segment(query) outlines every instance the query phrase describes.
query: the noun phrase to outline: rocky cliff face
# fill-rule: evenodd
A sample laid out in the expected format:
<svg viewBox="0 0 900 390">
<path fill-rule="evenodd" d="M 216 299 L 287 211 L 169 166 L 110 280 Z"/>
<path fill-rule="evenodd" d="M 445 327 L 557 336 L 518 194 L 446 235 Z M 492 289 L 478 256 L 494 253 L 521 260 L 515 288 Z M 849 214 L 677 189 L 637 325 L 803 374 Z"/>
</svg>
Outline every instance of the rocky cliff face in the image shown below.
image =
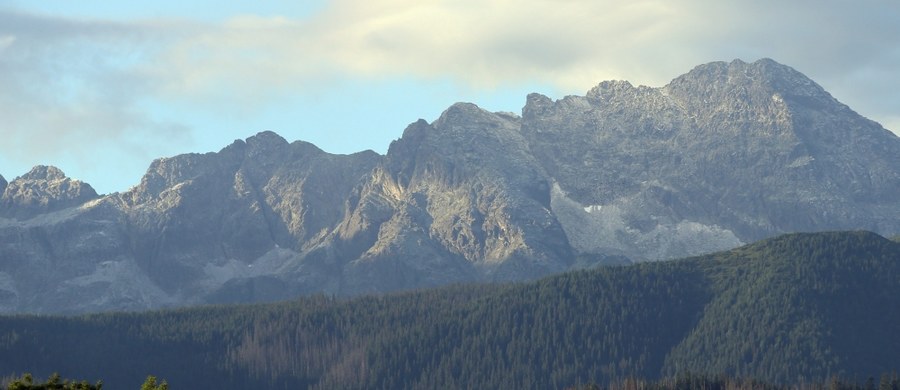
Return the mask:
<svg viewBox="0 0 900 390">
<path fill-rule="evenodd" d="M 362 205 L 383 204 L 385 212 L 379 223 L 368 225 L 379 230 L 359 233 L 376 238 L 356 263 L 367 273 L 395 267 L 381 267 L 380 262 L 404 262 L 405 284 L 419 287 L 447 283 L 434 275 L 452 275 L 452 280 L 511 280 L 535 277 L 567 269 L 572 260 L 572 253 L 559 223 L 549 210 L 549 183 L 546 175 L 528 151 L 528 145 L 518 132 L 519 118 L 486 112 L 471 104 L 456 104 L 448 109 L 438 120 L 431 124 L 420 121 L 409 126 L 401 139 L 392 143 L 384 162 L 364 186 L 361 196 Z M 365 219 L 363 209 L 351 216 L 342 227 L 345 231 L 358 231 L 354 221 Z M 389 283 L 378 290 L 392 290 Z"/>
<path fill-rule="evenodd" d="M 305 142 L 289 142 L 269 131 L 235 142 L 216 153 L 183 155 L 154 161 L 139 184 L 127 192 L 99 197 L 88 185 L 66 178 L 57 168 L 40 167 L 8 184 L 0 177 L 0 312 L 76 312 L 163 307 L 198 303 L 264 301 L 317 292 L 343 295 L 435 286 L 454 282 L 520 280 L 609 261 L 664 259 L 730 248 L 760 238 L 791 231 L 866 229 L 886 234 L 900 233 L 900 138 L 855 113 L 802 74 L 768 59 L 750 64 L 738 61 L 703 65 L 657 89 L 620 81 L 603 82 L 584 95 L 554 100 L 538 94 L 529 95 L 521 115 L 487 112 L 471 104 L 454 104 L 432 123 L 421 120 L 410 125 L 384 156 L 369 151 L 350 155 L 330 155 Z"/>
</svg>

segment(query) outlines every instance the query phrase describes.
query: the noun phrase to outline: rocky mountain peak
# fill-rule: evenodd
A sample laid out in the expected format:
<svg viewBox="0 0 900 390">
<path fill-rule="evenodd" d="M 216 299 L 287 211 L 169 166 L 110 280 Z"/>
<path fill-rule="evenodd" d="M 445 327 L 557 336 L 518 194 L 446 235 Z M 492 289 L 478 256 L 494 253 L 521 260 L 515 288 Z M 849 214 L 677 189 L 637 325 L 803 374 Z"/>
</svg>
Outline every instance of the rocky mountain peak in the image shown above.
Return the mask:
<svg viewBox="0 0 900 390">
<path fill-rule="evenodd" d="M 546 96 L 538 93 L 531 93 L 527 95 L 525 105 L 522 110 L 522 117 L 525 123 L 540 117 L 549 111 L 553 109 L 554 104 L 553 100 Z"/>
<path fill-rule="evenodd" d="M 761 59 L 750 64 L 737 59 L 729 63 L 723 62 L 714 62 L 698 66 L 686 74 L 676 78 L 664 88 L 665 92 L 686 101 L 708 105 L 714 101 L 740 99 L 749 99 L 751 103 L 763 103 L 775 96 L 807 102 L 812 99 L 822 102 L 835 103 L 837 102 L 820 86 L 803 74 L 790 67 L 769 59 Z"/>
<path fill-rule="evenodd" d="M 279 165 L 283 164 L 290 159 L 290 153 L 291 145 L 283 138 L 279 135 L 271 131 L 263 131 L 245 140 L 247 146 L 244 155 L 237 157 L 241 160 L 239 164 L 246 167 L 255 176 L 265 176 L 269 172 Z M 313 151 L 306 150 L 307 153 L 312 152 L 322 152 L 317 148 Z M 233 163 L 238 164 L 237 159 Z"/>
<path fill-rule="evenodd" d="M 28 219 L 38 214 L 55 211 L 79 205 L 98 197 L 96 191 L 89 185 L 80 181 L 70 179 L 57 167 L 40 165 L 35 167 L 27 173 L 6 184 L 0 199 L 0 215 L 20 219 Z"/>
<path fill-rule="evenodd" d="M 601 100 L 611 95 L 620 95 L 624 93 L 628 93 L 635 89 L 635 88 L 629 81 L 613 80 L 604 81 L 587 92 L 586 97 L 593 99 Z"/>
<path fill-rule="evenodd" d="M 553 101 L 548 97 L 542 94 L 538 93 L 529 93 L 526 98 L 526 107 L 533 106 L 541 106 L 552 105 Z"/>
<path fill-rule="evenodd" d="M 271 131 L 262 131 L 244 140 L 239 139 L 235 140 L 232 144 L 222 149 L 218 154 L 229 159 L 244 159 L 248 153 L 259 156 L 271 154 L 280 152 L 290 144 L 285 139 L 276 133 Z"/>
<path fill-rule="evenodd" d="M 437 129 L 451 130 L 457 128 L 462 128 L 467 127 L 473 124 L 488 122 L 493 121 L 493 114 L 483 109 L 474 104 L 461 102 L 454 104 L 444 111 L 438 119 L 432 125 Z"/>
<path fill-rule="evenodd" d="M 816 97 L 831 98 L 830 94 L 826 92 L 823 88 L 802 73 L 789 66 L 781 64 L 771 59 L 765 58 L 750 64 L 743 63 L 739 60 L 733 61 L 730 67 L 742 68 L 745 74 L 752 78 L 763 80 L 773 87 L 772 88 L 780 93 L 791 95 L 802 95 L 812 97 Z"/>
<path fill-rule="evenodd" d="M 20 179 L 27 180 L 46 180 L 48 181 L 63 180 L 67 179 L 66 175 L 58 167 L 39 165 L 34 167 L 26 174 L 20 177 Z"/>
<path fill-rule="evenodd" d="M 426 138 L 428 133 L 435 129 L 428 122 L 423 119 L 420 119 L 410 124 L 404 129 L 402 137 L 391 142 L 388 151 L 387 156 L 410 153 L 412 148 L 414 148 L 422 142 Z"/>
<path fill-rule="evenodd" d="M 277 167 L 286 163 L 296 155 L 306 155 L 315 156 L 325 153 L 312 144 L 301 142 L 290 144 L 281 136 L 271 131 L 263 131 L 244 140 L 238 140 L 216 153 L 212 152 L 203 154 L 191 153 L 168 158 L 161 158 L 153 161 L 141 181 L 129 198 L 131 203 L 139 203 L 158 198 L 163 191 L 174 188 L 180 184 L 200 180 L 229 180 L 241 167 L 245 168 L 244 172 L 253 176 L 266 176 Z"/>
<path fill-rule="evenodd" d="M 410 137 L 418 137 L 422 132 L 426 131 L 431 128 L 430 124 L 425 120 L 420 118 L 415 122 L 408 125 L 404 130 L 401 138 L 392 142 L 392 146 L 396 142 L 406 139 Z"/>
<path fill-rule="evenodd" d="M 260 150 L 274 150 L 288 145 L 288 142 L 284 138 L 272 131 L 263 131 L 246 139 L 246 143 L 252 148 Z"/>
<path fill-rule="evenodd" d="M 196 177 L 206 164 L 209 159 L 207 155 L 195 154 L 186 154 L 167 158 L 158 158 L 151 163 L 141 180 L 140 184 L 131 191 L 126 198 L 130 198 L 132 203 L 141 203 L 159 197 L 161 193 L 167 189 Z M 231 148 L 236 145 L 232 144 Z"/>
<path fill-rule="evenodd" d="M 473 161 L 477 160 L 482 162 L 482 157 L 488 158 L 492 154 L 499 152 L 499 148 L 504 148 L 522 149 L 527 147 L 520 133 L 521 122 L 522 118 L 514 114 L 490 112 L 470 103 L 457 103 L 445 110 L 441 116 L 430 125 L 437 131 L 432 132 L 433 136 L 428 141 L 433 147 L 443 150 L 442 154 L 448 155 L 452 154 L 454 159 Z"/>
<path fill-rule="evenodd" d="M 423 120 L 412 123 L 405 130 L 401 139 L 393 141 L 386 156 L 392 166 L 399 161 L 398 157 L 420 159 L 431 159 L 437 156 L 444 156 L 458 162 L 481 158 L 482 152 L 497 146 L 498 142 L 504 143 L 513 142 L 523 143 L 518 131 L 521 118 L 515 114 L 490 112 L 470 103 L 456 103 L 445 110 L 439 118 L 430 124 Z M 493 154 L 489 152 L 484 157 Z"/>
<path fill-rule="evenodd" d="M 468 103 L 456 103 L 443 112 L 441 116 L 430 125 L 437 130 L 438 138 L 442 142 L 461 142 L 470 143 L 474 140 L 481 137 L 499 137 L 503 138 L 516 137 L 513 133 L 517 133 L 522 118 L 515 114 L 504 112 L 495 113 L 483 109 L 474 104 Z"/>
<path fill-rule="evenodd" d="M 3 192 L 4 192 L 6 187 L 7 187 L 8 183 L 2 175 L 0 175 L 0 196 L 2 196 Z"/>
</svg>

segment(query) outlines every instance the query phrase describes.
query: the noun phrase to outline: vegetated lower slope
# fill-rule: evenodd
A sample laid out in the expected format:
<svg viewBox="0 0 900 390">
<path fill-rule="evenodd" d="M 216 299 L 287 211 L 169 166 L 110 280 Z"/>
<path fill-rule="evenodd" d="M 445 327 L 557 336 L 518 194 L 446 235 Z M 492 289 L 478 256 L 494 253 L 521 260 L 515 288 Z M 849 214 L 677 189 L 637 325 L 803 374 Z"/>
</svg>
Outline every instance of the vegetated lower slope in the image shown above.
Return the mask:
<svg viewBox="0 0 900 390">
<path fill-rule="evenodd" d="M 832 375 L 861 379 L 900 368 L 900 333 L 895 331 L 900 319 L 900 244 L 866 231 L 785 235 L 726 252 L 683 260 L 573 272 L 525 284 L 462 286 L 385 296 L 371 296 L 344 301 L 318 296 L 286 303 L 248 306 L 222 306 L 136 314 L 108 314 L 69 318 L 24 316 L 0 317 L 0 367 L 11 373 L 32 372 L 43 377 L 54 370 L 79 378 L 101 379 L 112 388 L 136 387 L 149 373 L 167 379 L 173 388 L 556 388 L 587 383 L 605 383 L 626 377 L 655 378 L 681 372 L 726 373 L 778 382 L 824 379 Z"/>
<path fill-rule="evenodd" d="M 788 235 L 704 258 L 699 263 L 712 282 L 715 296 L 705 307 L 700 320 L 681 344 L 667 356 L 664 373 L 674 373 L 686 368 L 700 372 L 728 372 L 740 375 L 750 375 L 782 381 L 794 381 L 807 377 L 823 378 L 838 374 L 853 374 L 860 378 L 896 368 L 900 363 L 900 337 L 895 330 L 900 316 L 900 244 L 868 233 L 856 232 Z"/>
</svg>

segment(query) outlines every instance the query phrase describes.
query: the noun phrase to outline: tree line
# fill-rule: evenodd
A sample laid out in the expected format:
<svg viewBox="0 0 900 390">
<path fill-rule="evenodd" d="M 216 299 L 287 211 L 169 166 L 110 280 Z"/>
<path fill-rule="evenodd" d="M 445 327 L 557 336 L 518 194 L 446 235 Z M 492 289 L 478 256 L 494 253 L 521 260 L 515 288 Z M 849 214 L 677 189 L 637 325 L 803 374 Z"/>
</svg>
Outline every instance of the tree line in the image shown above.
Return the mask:
<svg viewBox="0 0 900 390">
<path fill-rule="evenodd" d="M 76 317 L 0 316 L 0 367 L 11 372 L 34 372 L 46 376 L 54 370 L 88 378 L 101 378 L 112 388 L 138 388 L 142 382 L 128 373 L 152 372 L 168 379 L 173 388 L 366 389 L 421 388 L 562 388 L 592 383 L 615 384 L 638 378 L 651 383 L 692 371 L 709 379 L 721 374 L 734 378 L 753 378 L 777 385 L 826 382 L 831 377 L 867 378 L 900 369 L 900 331 L 900 244 L 864 231 L 785 235 L 722 253 L 667 262 L 608 267 L 567 273 L 527 283 L 492 285 L 460 285 L 437 289 L 344 299 L 316 295 L 278 304 L 217 306 L 139 313 L 109 313 Z"/>
</svg>

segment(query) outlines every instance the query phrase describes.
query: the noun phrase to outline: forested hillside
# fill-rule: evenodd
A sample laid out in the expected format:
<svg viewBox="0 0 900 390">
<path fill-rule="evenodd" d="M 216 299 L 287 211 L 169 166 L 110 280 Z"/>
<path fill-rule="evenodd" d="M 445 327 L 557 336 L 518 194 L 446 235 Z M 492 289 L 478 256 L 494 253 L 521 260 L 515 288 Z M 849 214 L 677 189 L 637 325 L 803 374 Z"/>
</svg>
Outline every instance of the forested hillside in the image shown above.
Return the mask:
<svg viewBox="0 0 900 390">
<path fill-rule="evenodd" d="M 0 316 L 0 376 L 31 372 L 44 378 L 54 371 L 78 378 L 101 379 L 108 388 L 137 388 L 149 373 L 166 379 L 173 389 L 198 388 L 555 388 L 613 381 L 630 377 L 653 379 L 685 372 L 734 375 L 780 383 L 824 380 L 834 375 L 849 378 L 865 378 L 900 368 L 900 253 L 900 244 L 865 231 L 786 235 L 717 254 L 674 261 L 573 272 L 525 284 L 467 285 L 390 295 L 341 300 L 320 296 L 285 303 L 247 306 L 218 306 L 144 313 L 95 315 L 79 317 Z"/>
</svg>

